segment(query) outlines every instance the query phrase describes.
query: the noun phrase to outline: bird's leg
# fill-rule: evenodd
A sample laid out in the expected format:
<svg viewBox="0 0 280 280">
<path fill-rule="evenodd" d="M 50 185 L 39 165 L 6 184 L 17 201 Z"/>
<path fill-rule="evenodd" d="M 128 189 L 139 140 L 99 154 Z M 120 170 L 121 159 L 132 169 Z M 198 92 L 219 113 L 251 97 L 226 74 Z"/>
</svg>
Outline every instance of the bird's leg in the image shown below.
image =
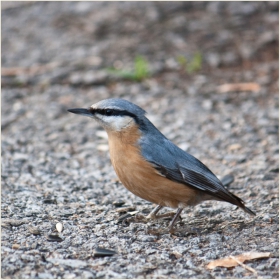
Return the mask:
<svg viewBox="0 0 280 280">
<path fill-rule="evenodd" d="M 176 214 L 173 212 L 169 212 L 164 214 L 158 215 L 156 214 L 164 207 L 159 205 L 155 207 L 146 218 L 148 220 L 154 219 L 158 219 L 168 217 L 172 217 Z"/>
<path fill-rule="evenodd" d="M 174 229 L 173 228 L 181 213 L 183 209 L 184 208 L 178 208 L 178 209 L 171 222 L 170 221 L 169 230 L 170 233 L 174 233 Z"/>
<path fill-rule="evenodd" d="M 155 218 L 156 219 L 164 218 L 169 217 L 175 217 L 173 216 L 177 213 L 171 212 L 167 212 L 169 213 L 165 213 L 160 215 L 156 215 Z"/>
<path fill-rule="evenodd" d="M 156 215 L 156 214 L 164 207 L 159 205 L 155 207 L 149 214 L 146 218 L 149 220 L 150 219 L 155 219 L 159 217 Z"/>
</svg>

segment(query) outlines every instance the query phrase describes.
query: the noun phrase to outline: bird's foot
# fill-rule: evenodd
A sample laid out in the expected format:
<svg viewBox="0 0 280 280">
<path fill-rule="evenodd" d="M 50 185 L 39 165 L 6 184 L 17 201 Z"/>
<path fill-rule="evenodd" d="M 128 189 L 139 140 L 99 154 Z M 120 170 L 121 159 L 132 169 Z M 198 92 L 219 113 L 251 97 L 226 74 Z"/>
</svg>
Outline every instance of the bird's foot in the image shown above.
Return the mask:
<svg viewBox="0 0 280 280">
<path fill-rule="evenodd" d="M 135 219 L 138 221 L 142 221 L 146 222 L 150 220 L 146 218 L 148 217 L 142 214 L 137 214 L 136 216 L 135 214 Z"/>
<path fill-rule="evenodd" d="M 173 216 L 177 213 L 171 212 L 169 212 L 164 214 L 158 215 L 151 213 L 147 216 L 146 217 L 147 220 L 153 220 L 169 217 L 175 217 Z"/>
<path fill-rule="evenodd" d="M 145 217 L 147 221 L 151 220 L 155 220 L 157 216 L 158 215 L 156 215 L 152 213 L 148 214 L 150 215 L 145 216 Z"/>
</svg>

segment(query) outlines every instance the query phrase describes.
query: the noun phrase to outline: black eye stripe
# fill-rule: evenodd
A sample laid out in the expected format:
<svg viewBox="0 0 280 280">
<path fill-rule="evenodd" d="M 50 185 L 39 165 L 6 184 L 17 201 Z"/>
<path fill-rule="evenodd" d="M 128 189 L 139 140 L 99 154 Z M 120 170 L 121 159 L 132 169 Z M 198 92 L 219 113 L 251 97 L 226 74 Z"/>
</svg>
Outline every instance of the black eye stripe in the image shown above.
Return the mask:
<svg viewBox="0 0 280 280">
<path fill-rule="evenodd" d="M 107 110 L 103 110 L 105 111 L 105 115 L 108 116 L 113 115 L 113 110 L 109 109 L 105 109 Z"/>
<path fill-rule="evenodd" d="M 139 125 L 143 125 L 143 122 L 134 114 L 125 110 L 111 109 L 110 108 L 106 109 L 102 109 L 94 108 L 90 107 L 89 110 L 92 115 L 94 115 L 96 113 L 107 116 L 128 116 L 134 119 L 137 124 Z M 107 114 L 106 112 L 107 110 Z"/>
<path fill-rule="evenodd" d="M 89 109 L 92 114 L 98 113 L 99 114 L 107 116 L 129 116 L 133 118 L 136 118 L 136 114 L 135 116 L 134 114 L 124 110 L 112 109 L 97 109 L 91 108 Z"/>
<path fill-rule="evenodd" d="M 107 116 L 118 115 L 118 112 L 116 110 L 112 109 L 95 109 L 94 112 L 99 114 Z"/>
</svg>

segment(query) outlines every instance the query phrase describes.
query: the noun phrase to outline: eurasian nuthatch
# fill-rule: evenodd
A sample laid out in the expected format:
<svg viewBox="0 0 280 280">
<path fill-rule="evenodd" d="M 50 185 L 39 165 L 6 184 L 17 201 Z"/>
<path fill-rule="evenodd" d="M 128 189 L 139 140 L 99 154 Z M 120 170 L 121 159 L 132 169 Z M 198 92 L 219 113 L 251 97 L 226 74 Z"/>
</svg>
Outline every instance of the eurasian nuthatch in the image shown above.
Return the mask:
<svg viewBox="0 0 280 280">
<path fill-rule="evenodd" d="M 219 179 L 214 175 L 210 169 L 197 159 L 188 153 L 178 147 L 169 140 L 145 117 L 145 111 L 141 108 L 134 104 L 125 100 L 116 98 L 103 100 L 93 105 L 88 109 L 76 108 L 67 111 L 93 118 L 105 129 L 108 135 L 111 161 L 116 172 L 120 180 L 126 188 L 134 194 L 142 198 L 158 205 L 146 218 L 155 218 L 160 217 L 157 213 L 164 207 L 169 207 L 178 209 L 170 224 L 170 232 L 172 232 L 175 224 L 183 209 L 188 206 L 194 206 L 206 200 L 214 200 L 225 201 L 238 206 L 251 215 L 255 215 L 255 213 L 245 206 L 244 201 L 227 190 Z"/>
</svg>

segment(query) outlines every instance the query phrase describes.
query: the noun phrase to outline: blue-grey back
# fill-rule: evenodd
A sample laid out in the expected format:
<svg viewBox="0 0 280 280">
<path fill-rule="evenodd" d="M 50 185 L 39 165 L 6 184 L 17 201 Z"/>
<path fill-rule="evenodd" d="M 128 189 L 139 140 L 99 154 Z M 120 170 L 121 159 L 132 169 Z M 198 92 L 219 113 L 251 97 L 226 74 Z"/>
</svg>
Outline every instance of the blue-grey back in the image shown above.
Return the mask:
<svg viewBox="0 0 280 280">
<path fill-rule="evenodd" d="M 141 147 L 142 154 L 144 158 L 151 162 L 156 162 L 163 165 L 168 168 L 177 168 L 178 164 L 183 167 L 187 165 L 187 167 L 195 170 L 200 173 L 207 172 L 211 172 L 216 179 L 216 176 L 202 163 L 197 159 L 188 153 L 182 150 L 163 135 L 146 117 L 145 125 L 149 128 L 144 132 L 145 136 L 140 139 L 139 143 Z"/>
</svg>

